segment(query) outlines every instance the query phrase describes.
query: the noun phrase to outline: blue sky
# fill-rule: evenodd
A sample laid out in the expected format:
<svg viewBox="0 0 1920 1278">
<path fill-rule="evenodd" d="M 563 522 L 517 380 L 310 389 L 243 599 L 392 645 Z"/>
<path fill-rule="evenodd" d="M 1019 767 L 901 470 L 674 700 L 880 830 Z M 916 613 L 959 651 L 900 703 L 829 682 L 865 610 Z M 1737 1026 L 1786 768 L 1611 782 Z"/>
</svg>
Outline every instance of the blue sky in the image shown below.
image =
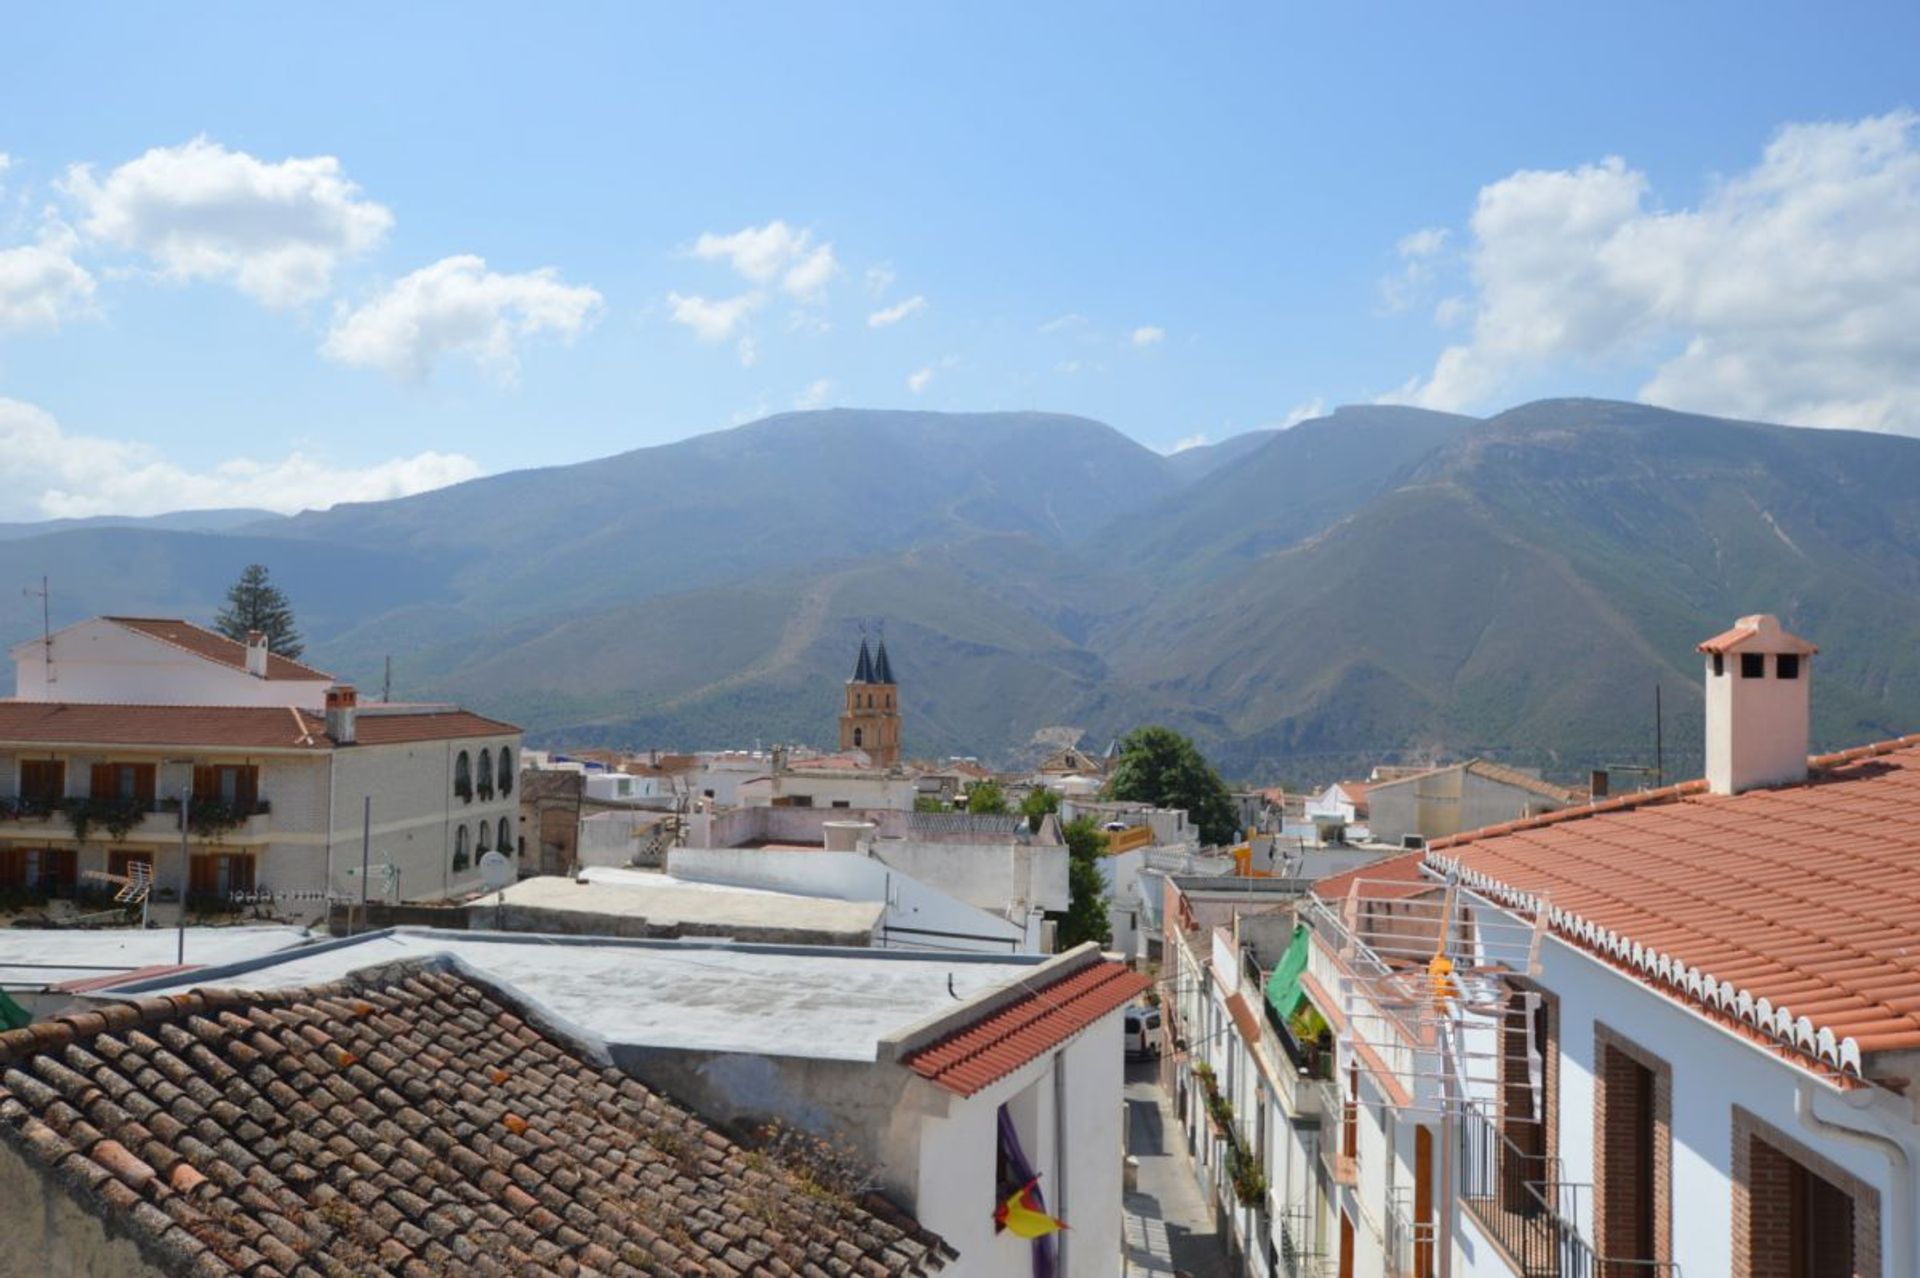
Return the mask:
<svg viewBox="0 0 1920 1278">
<path fill-rule="evenodd" d="M 1920 433 L 1920 5 L 881 6 L 330 6 L 294 14 L 257 5 L 10 11 L 0 100 L 0 517 L 145 511 L 228 500 L 296 507 L 663 442 L 806 404 L 1049 409 L 1093 415 L 1162 450 L 1376 397 L 1488 412 L 1543 393 L 1636 396 L 1707 411 Z"/>
</svg>

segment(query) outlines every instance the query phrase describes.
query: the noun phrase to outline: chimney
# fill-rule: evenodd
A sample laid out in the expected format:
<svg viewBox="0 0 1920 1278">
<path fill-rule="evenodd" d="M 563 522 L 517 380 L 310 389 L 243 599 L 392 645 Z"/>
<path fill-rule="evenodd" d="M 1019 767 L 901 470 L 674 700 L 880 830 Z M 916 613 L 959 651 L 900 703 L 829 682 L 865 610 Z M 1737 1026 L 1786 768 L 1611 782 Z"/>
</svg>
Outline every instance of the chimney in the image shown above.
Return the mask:
<svg viewBox="0 0 1920 1278">
<path fill-rule="evenodd" d="M 325 715 L 327 735 L 338 745 L 350 745 L 356 743 L 357 691 L 352 685 L 339 684 L 329 688 L 325 695 Z"/>
<path fill-rule="evenodd" d="M 1593 769 L 1590 773 L 1589 789 L 1591 798 L 1596 800 L 1608 797 L 1610 792 L 1610 772 L 1605 769 Z"/>
<path fill-rule="evenodd" d="M 246 667 L 247 673 L 257 678 L 265 678 L 267 674 L 268 640 L 266 633 L 258 630 L 249 630 L 246 642 Z"/>
<path fill-rule="evenodd" d="M 1810 734 L 1811 659 L 1818 647 L 1783 630 L 1775 616 L 1759 614 L 1741 618 L 1731 629 L 1697 646 L 1705 656 L 1706 777 L 1712 794 L 1732 795 L 1756 788 L 1796 783 L 1806 779 Z"/>
</svg>

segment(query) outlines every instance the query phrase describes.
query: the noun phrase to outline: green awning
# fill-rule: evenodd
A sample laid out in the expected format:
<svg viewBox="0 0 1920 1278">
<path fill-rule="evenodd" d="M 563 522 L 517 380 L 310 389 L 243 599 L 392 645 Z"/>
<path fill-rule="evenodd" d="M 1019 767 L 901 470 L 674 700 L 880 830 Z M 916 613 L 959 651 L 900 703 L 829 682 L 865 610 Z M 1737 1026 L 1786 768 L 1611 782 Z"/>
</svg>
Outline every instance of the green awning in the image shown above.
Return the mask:
<svg viewBox="0 0 1920 1278">
<path fill-rule="evenodd" d="M 1291 1017 L 1302 999 L 1301 978 L 1308 964 L 1309 943 L 1307 926 L 1297 925 L 1287 950 L 1273 971 L 1265 990 L 1267 1001 L 1283 1020 Z"/>
<path fill-rule="evenodd" d="M 0 1031 L 23 1028 L 32 1022 L 32 1017 L 3 991 L 0 991 Z"/>
</svg>

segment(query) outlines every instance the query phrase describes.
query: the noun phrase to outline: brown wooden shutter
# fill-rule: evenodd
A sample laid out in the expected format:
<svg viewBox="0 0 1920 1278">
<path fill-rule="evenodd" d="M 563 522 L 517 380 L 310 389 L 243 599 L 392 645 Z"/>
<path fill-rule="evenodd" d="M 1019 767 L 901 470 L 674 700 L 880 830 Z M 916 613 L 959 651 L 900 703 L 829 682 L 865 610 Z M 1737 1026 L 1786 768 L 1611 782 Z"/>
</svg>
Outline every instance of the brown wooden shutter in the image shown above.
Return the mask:
<svg viewBox="0 0 1920 1278">
<path fill-rule="evenodd" d="M 251 813 L 258 800 L 258 784 L 259 770 L 257 765 L 247 765 L 237 769 L 236 798 L 242 812 Z"/>
<path fill-rule="evenodd" d="M 204 801 L 215 800 L 220 797 L 219 772 L 215 766 L 198 766 L 193 767 L 192 780 L 192 799 L 196 804 Z"/>
<path fill-rule="evenodd" d="M 149 763 L 132 765 L 134 769 L 134 795 L 136 799 L 148 804 L 152 803 L 156 795 L 157 765 Z"/>
<path fill-rule="evenodd" d="M 115 780 L 116 774 L 115 765 L 108 763 L 94 763 L 91 768 L 90 789 L 91 798 L 106 799 L 114 797 L 116 791 Z"/>
<path fill-rule="evenodd" d="M 211 856 L 195 856 L 190 858 L 190 892 L 197 895 L 211 893 L 217 890 L 218 880 L 216 858 Z"/>
</svg>

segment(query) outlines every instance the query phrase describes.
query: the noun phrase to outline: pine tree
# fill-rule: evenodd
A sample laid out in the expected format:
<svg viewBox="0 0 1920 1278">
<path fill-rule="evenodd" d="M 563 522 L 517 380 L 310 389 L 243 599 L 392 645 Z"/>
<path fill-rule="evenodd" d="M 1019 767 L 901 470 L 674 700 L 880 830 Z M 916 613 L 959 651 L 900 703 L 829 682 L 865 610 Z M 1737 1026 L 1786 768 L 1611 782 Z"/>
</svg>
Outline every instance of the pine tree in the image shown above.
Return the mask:
<svg viewBox="0 0 1920 1278">
<path fill-rule="evenodd" d="M 1216 845 L 1231 843 L 1237 836 L 1237 821 L 1229 793 L 1221 779 L 1188 738 L 1163 726 L 1138 728 L 1120 742 L 1120 758 L 1109 783 L 1110 793 L 1117 799 L 1185 810 L 1205 842 Z"/>
<path fill-rule="evenodd" d="M 239 579 L 227 592 L 226 605 L 215 618 L 214 629 L 228 637 L 244 644 L 250 631 L 258 630 L 267 634 L 270 652 L 291 659 L 299 658 L 304 649 L 295 625 L 293 611 L 284 594 L 270 582 L 267 567 L 253 563 L 246 568 Z"/>
</svg>

